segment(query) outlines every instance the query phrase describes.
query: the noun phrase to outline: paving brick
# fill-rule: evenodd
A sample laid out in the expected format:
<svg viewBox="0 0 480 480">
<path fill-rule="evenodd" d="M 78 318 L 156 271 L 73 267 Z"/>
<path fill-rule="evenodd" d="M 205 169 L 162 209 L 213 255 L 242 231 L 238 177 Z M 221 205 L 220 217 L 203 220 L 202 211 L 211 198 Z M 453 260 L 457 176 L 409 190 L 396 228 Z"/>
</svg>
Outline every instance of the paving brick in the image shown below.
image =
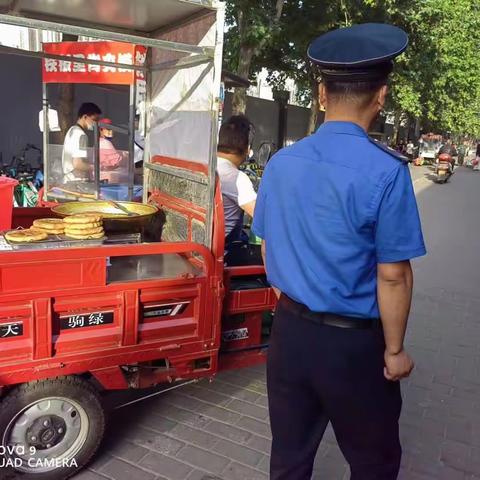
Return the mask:
<svg viewBox="0 0 480 480">
<path fill-rule="evenodd" d="M 170 480 L 183 480 L 192 472 L 193 468 L 185 464 L 167 456 L 153 452 L 151 452 L 142 459 L 139 463 L 140 466 Z"/>
<path fill-rule="evenodd" d="M 205 448 L 210 448 L 216 444 L 219 439 L 215 436 L 210 433 L 200 430 L 192 428 L 183 424 L 179 424 L 169 432 L 169 436 L 170 435 L 185 442 Z"/>
<path fill-rule="evenodd" d="M 148 449 L 157 451 L 157 452 L 170 455 L 174 455 L 185 445 L 184 443 L 157 432 L 143 428 L 138 428 L 133 432 L 129 433 L 128 437 L 132 443 L 139 445 Z"/>
<path fill-rule="evenodd" d="M 235 424 L 238 426 L 246 430 L 256 434 L 267 438 L 271 438 L 271 432 L 269 424 L 254 419 L 249 417 L 243 417 Z"/>
<path fill-rule="evenodd" d="M 256 469 L 261 471 L 266 474 L 269 474 L 270 468 L 270 457 L 268 456 L 264 456 L 260 462 L 256 467 Z"/>
<path fill-rule="evenodd" d="M 266 438 L 255 435 L 252 435 L 248 441 L 247 444 L 249 447 L 264 453 L 264 454 L 269 455 L 271 450 L 271 440 Z"/>
<path fill-rule="evenodd" d="M 244 388 L 221 381 L 221 379 L 217 379 L 211 384 L 210 388 L 215 388 L 215 391 L 219 392 L 223 394 L 228 395 L 233 398 L 236 398 L 254 403 L 261 395 L 261 394 Z M 206 384 L 202 384 L 203 387 Z"/>
<path fill-rule="evenodd" d="M 199 470 L 193 470 L 189 475 L 186 480 L 222 480 L 222 478 L 215 476 L 203 471 Z"/>
<path fill-rule="evenodd" d="M 262 420 L 266 420 L 269 415 L 267 409 L 261 406 L 259 406 L 246 402 L 239 400 L 235 399 L 230 403 L 228 405 L 228 409 L 239 413 L 245 415 Z"/>
<path fill-rule="evenodd" d="M 95 471 L 96 472 L 100 471 L 104 465 L 110 462 L 113 457 L 109 454 L 106 452 L 97 454 L 94 458 L 92 462 L 90 462 L 89 467 L 90 469 Z"/>
<path fill-rule="evenodd" d="M 204 427 L 204 431 L 205 430 L 217 436 L 225 438 L 233 441 L 239 443 L 246 443 L 247 441 L 252 435 L 249 431 L 240 428 L 224 423 L 216 421 L 212 421 Z"/>
<path fill-rule="evenodd" d="M 155 431 L 162 433 L 169 431 L 177 425 L 177 422 L 160 415 L 154 410 L 150 411 L 148 416 L 143 418 L 134 425 L 131 429 L 134 429 L 140 426 L 147 428 L 155 429 Z M 164 408 L 168 408 L 167 404 Z"/>
<path fill-rule="evenodd" d="M 233 374 L 229 374 L 227 378 L 221 377 L 219 378 L 226 383 L 227 383 L 241 387 L 246 388 L 254 392 L 262 394 L 266 394 L 267 392 L 265 383 L 243 377 Z"/>
<path fill-rule="evenodd" d="M 264 407 L 268 408 L 268 396 L 264 395 L 260 395 L 258 399 L 254 402 L 258 405 L 260 405 Z"/>
<path fill-rule="evenodd" d="M 199 412 L 194 412 L 179 408 L 172 405 L 162 404 L 155 410 L 156 414 L 160 416 L 160 423 L 164 417 L 165 418 L 179 423 L 183 423 L 197 428 L 201 428 L 211 421 L 210 419 L 203 415 L 203 411 Z"/>
<path fill-rule="evenodd" d="M 205 404 L 200 413 L 204 416 L 220 421 L 228 423 L 235 423 L 239 421 L 241 417 L 241 415 L 235 412 L 229 410 L 225 408 L 214 406 L 216 405 Z"/>
<path fill-rule="evenodd" d="M 466 467 L 469 455 L 469 447 L 462 443 L 446 440 L 441 447 L 441 461 L 446 465 L 452 468 L 462 470 Z"/>
<path fill-rule="evenodd" d="M 183 460 L 191 465 L 217 475 L 221 473 L 230 462 L 228 459 L 199 448 L 192 446 L 187 446 L 178 453 L 177 458 Z"/>
<path fill-rule="evenodd" d="M 258 464 L 264 455 L 260 452 L 250 448 L 225 440 L 220 440 L 211 450 L 228 458 L 236 461 L 240 463 L 254 467 Z"/>
<path fill-rule="evenodd" d="M 199 399 L 205 402 L 212 403 L 218 406 L 224 406 L 229 403 L 232 399 L 232 397 L 228 395 L 220 393 L 219 392 L 196 386 L 189 390 L 188 394 L 197 399 Z"/>
<path fill-rule="evenodd" d="M 348 468 L 345 463 L 339 462 L 338 460 L 325 456 L 316 461 L 314 465 L 314 473 L 311 480 L 336 479 L 343 479 L 348 470 Z"/>
<path fill-rule="evenodd" d="M 260 372 L 252 370 L 248 368 L 243 369 L 235 370 L 229 373 L 233 375 L 243 377 L 248 379 L 264 383 L 266 383 L 266 372 L 264 371 Z"/>
<path fill-rule="evenodd" d="M 83 470 L 83 471 L 73 477 L 72 478 L 76 480 L 105 480 L 109 477 L 106 477 L 100 474 L 87 470 Z"/>
<path fill-rule="evenodd" d="M 458 419 L 449 421 L 446 427 L 446 438 L 452 440 L 463 443 L 471 444 L 472 440 L 472 424 L 467 420 L 461 420 Z"/>
<path fill-rule="evenodd" d="M 433 479 L 429 476 L 415 472 L 411 471 L 407 471 L 403 470 L 404 471 L 401 471 L 398 477 L 398 480 L 431 480 Z"/>
<path fill-rule="evenodd" d="M 446 480 L 463 480 L 464 473 L 460 471 L 447 466 L 443 462 L 426 458 L 422 455 L 410 457 L 410 470 L 416 473 L 429 476 L 437 480 L 438 479 L 442 478 Z"/>
<path fill-rule="evenodd" d="M 196 411 L 202 407 L 203 403 L 199 401 L 198 397 L 190 396 L 186 395 L 182 393 L 181 389 L 178 389 L 178 393 L 176 392 L 169 392 L 168 396 L 164 397 L 165 402 L 176 407 L 184 408 L 191 411 Z"/>
<path fill-rule="evenodd" d="M 221 475 L 224 480 L 268 480 L 268 476 L 260 471 L 251 469 L 245 466 L 235 463 L 230 464 Z"/>
<path fill-rule="evenodd" d="M 114 480 L 123 480 L 127 479 L 144 480 L 152 480 L 157 476 L 153 474 L 145 471 L 130 464 L 117 459 L 113 459 L 102 468 L 101 472 L 106 474 L 109 477 Z"/>
<path fill-rule="evenodd" d="M 124 460 L 131 462 L 137 462 L 150 451 L 143 447 L 134 444 L 124 440 L 118 442 L 107 451 L 114 456 L 119 457 Z"/>
</svg>

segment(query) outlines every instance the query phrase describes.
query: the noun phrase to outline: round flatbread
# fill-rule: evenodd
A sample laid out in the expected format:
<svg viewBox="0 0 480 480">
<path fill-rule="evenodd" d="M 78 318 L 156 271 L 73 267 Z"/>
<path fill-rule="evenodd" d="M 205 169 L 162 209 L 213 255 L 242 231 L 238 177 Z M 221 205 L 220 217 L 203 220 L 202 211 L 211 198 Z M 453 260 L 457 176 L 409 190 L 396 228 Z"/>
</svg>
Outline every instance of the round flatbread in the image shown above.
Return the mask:
<svg viewBox="0 0 480 480">
<path fill-rule="evenodd" d="M 65 235 L 66 237 L 74 239 L 83 240 L 96 239 L 100 239 L 104 237 L 104 233 L 102 229 L 102 232 L 94 234 L 84 235 L 80 235 L 69 232 L 67 233 L 66 231 Z"/>
<path fill-rule="evenodd" d="M 37 229 L 31 228 L 32 229 L 18 230 L 13 230 L 5 233 L 5 237 L 9 242 L 20 243 L 30 243 L 47 239 L 49 235 L 43 231 Z"/>
<path fill-rule="evenodd" d="M 99 227 L 87 228 L 83 229 L 79 229 L 67 227 L 65 230 L 65 234 L 70 234 L 83 236 L 81 235 L 90 235 L 99 233 L 104 232 L 103 228 L 104 227 L 100 226 Z"/>
<path fill-rule="evenodd" d="M 76 214 L 68 216 L 64 218 L 64 222 L 67 224 L 89 224 L 93 223 L 102 222 L 102 216 L 98 214 L 90 213 L 88 214 Z"/>
<path fill-rule="evenodd" d="M 33 228 L 34 227 L 44 230 L 63 230 L 64 228 L 64 223 L 63 219 L 51 218 L 48 218 L 44 219 L 40 219 L 34 220 L 33 224 Z"/>
<path fill-rule="evenodd" d="M 84 230 L 89 230 L 93 228 L 103 227 L 103 222 L 92 222 L 94 223 L 77 224 L 73 223 L 65 225 L 65 229 L 71 230 L 71 231 L 75 230 L 76 231 L 81 232 Z"/>
</svg>

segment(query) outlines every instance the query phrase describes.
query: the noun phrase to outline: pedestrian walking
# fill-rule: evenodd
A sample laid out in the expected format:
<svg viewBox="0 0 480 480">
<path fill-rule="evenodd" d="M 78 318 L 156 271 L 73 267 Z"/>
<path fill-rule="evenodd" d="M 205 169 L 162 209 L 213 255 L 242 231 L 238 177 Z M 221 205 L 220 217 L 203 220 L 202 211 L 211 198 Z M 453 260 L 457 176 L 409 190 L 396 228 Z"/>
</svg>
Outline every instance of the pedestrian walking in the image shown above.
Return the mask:
<svg viewBox="0 0 480 480">
<path fill-rule="evenodd" d="M 268 358 L 267 377 L 271 426 L 273 435 L 270 472 L 271 480 L 306 480 L 312 476 L 314 459 L 327 424 L 331 422 L 340 447 L 349 464 L 353 480 L 392 480 L 397 478 L 401 456 L 398 426 L 401 407 L 400 380 L 410 374 L 414 364 L 403 345 L 412 294 L 412 272 L 409 259 L 426 254 L 410 173 L 404 157 L 369 138 L 367 132 L 384 107 L 387 94 L 387 78 L 392 69 L 392 60 L 406 49 L 409 38 L 401 29 L 385 24 L 363 24 L 330 32 L 314 40 L 307 51 L 310 59 L 321 72 L 320 104 L 325 107 L 325 122 L 315 134 L 277 153 L 267 165 L 260 187 L 254 217 L 253 230 L 262 240 L 268 278 L 279 294 Z"/>
</svg>

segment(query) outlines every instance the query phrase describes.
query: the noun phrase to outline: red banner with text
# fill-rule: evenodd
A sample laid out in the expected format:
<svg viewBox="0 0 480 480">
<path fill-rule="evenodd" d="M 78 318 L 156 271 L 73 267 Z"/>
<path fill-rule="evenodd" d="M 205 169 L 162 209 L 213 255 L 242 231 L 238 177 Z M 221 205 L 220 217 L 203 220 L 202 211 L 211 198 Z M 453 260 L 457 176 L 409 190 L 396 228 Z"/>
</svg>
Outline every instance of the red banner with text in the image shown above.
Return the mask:
<svg viewBox="0 0 480 480">
<path fill-rule="evenodd" d="M 72 57 L 72 61 L 49 58 L 43 59 L 43 83 L 79 83 L 102 84 L 132 85 L 135 81 L 144 79 L 143 71 L 111 66 L 75 62 L 75 58 L 81 59 L 103 61 L 128 65 L 145 66 L 147 48 L 142 46 L 119 42 L 75 42 L 43 43 L 43 51 L 48 54 Z"/>
</svg>

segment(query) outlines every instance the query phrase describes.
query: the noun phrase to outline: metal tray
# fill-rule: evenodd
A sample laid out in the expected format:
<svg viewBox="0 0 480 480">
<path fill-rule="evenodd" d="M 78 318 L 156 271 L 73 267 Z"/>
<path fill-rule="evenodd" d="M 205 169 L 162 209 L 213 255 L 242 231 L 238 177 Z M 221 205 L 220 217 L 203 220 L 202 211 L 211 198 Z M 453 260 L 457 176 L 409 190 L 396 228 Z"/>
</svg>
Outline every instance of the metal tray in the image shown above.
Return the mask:
<svg viewBox="0 0 480 480">
<path fill-rule="evenodd" d="M 47 239 L 34 242 L 11 242 L 2 235 L 5 242 L 14 250 L 28 250 L 51 249 L 66 248 L 102 245 L 107 238 L 106 236 L 99 239 L 82 240 L 69 238 L 64 235 L 49 235 Z"/>
</svg>

